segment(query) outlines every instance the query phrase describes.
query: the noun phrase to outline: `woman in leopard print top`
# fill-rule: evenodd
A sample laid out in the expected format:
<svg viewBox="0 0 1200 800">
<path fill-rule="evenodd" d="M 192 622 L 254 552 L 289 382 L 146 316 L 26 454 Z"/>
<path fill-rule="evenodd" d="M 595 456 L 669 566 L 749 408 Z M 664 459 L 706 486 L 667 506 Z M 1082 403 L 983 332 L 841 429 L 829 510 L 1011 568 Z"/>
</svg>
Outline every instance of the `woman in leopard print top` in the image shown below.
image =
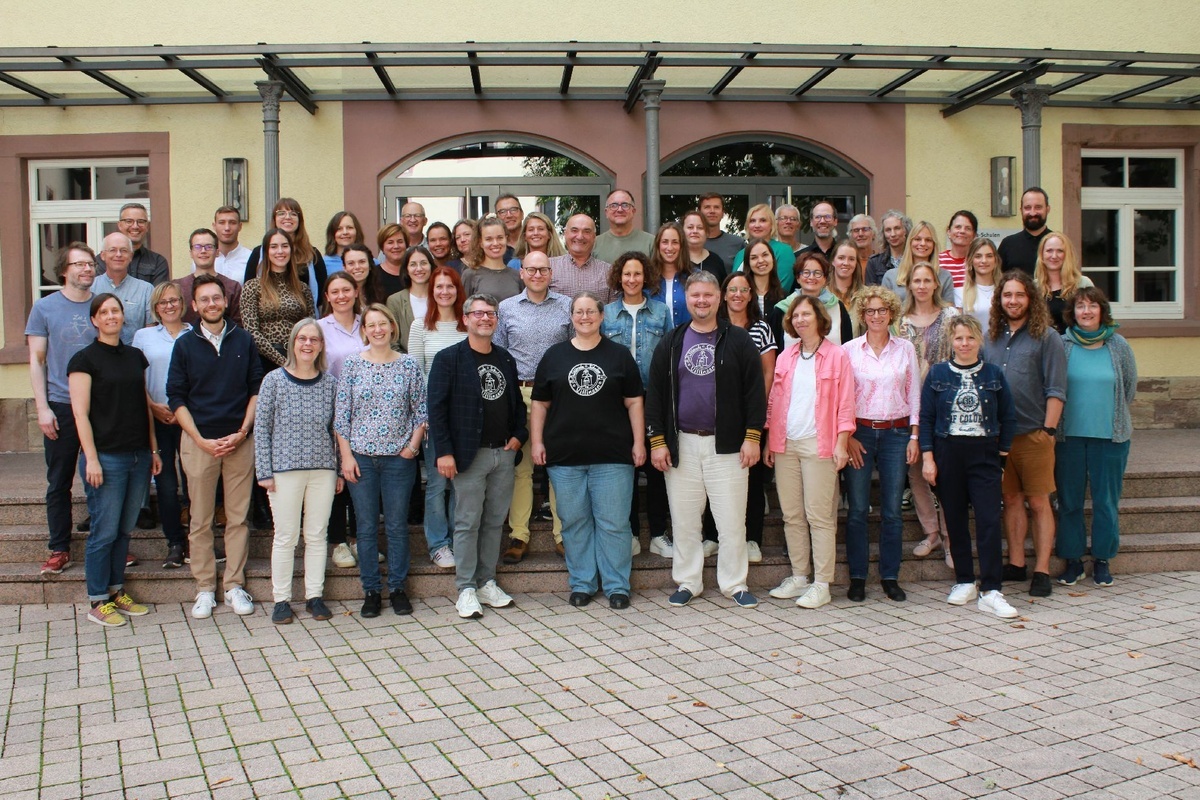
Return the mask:
<svg viewBox="0 0 1200 800">
<path fill-rule="evenodd" d="M 299 273 L 294 257 L 293 239 L 289 233 L 273 227 L 264 237 L 261 247 L 265 257 L 260 263 L 257 277 L 245 282 L 242 294 L 242 317 L 245 328 L 252 336 L 262 359 L 265 373 L 285 364 L 289 336 L 295 323 L 314 314 L 314 305 L 310 289 L 299 280 Z"/>
</svg>

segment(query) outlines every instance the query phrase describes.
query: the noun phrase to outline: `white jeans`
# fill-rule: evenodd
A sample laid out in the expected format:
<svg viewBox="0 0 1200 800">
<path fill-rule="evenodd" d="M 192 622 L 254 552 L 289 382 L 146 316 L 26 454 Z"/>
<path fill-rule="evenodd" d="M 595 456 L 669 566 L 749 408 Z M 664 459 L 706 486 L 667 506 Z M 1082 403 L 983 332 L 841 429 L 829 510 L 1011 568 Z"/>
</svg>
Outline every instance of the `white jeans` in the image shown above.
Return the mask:
<svg viewBox="0 0 1200 800">
<path fill-rule="evenodd" d="M 679 465 L 665 472 L 666 489 L 671 513 L 674 546 L 672 574 L 675 583 L 698 597 L 703 591 L 704 556 L 702 544 L 701 519 L 707 497 L 718 532 L 717 580 L 720 591 L 727 597 L 747 589 L 748 562 L 746 546 L 745 515 L 747 500 L 748 470 L 741 467 L 739 453 L 717 455 L 715 448 L 715 437 L 681 433 L 679 437 Z"/>
<path fill-rule="evenodd" d="M 322 597 L 327 557 L 326 531 L 336 487 L 337 474 L 331 470 L 296 470 L 274 474 L 275 491 L 267 493 L 274 518 L 274 537 L 272 551 L 272 581 L 274 602 L 291 602 L 295 551 L 301 532 L 303 511 L 305 599 Z"/>
</svg>

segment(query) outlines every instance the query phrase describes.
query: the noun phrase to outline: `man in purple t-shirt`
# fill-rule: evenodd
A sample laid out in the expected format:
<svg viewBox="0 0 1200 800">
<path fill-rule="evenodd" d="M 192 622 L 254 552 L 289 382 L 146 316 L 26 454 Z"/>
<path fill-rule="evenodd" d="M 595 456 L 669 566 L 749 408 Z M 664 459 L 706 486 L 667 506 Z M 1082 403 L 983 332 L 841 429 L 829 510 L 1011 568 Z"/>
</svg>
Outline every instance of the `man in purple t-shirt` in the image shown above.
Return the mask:
<svg viewBox="0 0 1200 800">
<path fill-rule="evenodd" d="M 712 273 L 697 271 L 686 280 L 686 302 L 692 321 L 673 330 L 656 349 L 650 368 L 646 412 L 653 466 L 664 473 L 674 536 L 673 578 L 679 587 L 668 602 L 681 607 L 703 591 L 704 557 L 701 538 L 701 515 L 707 498 L 715 520 L 719 539 L 717 574 L 719 589 L 741 607 L 756 607 L 757 600 L 747 587 L 748 565 L 745 532 L 748 469 L 758 461 L 766 408 L 760 357 L 746 330 L 718 318 L 720 287 Z"/>
</svg>

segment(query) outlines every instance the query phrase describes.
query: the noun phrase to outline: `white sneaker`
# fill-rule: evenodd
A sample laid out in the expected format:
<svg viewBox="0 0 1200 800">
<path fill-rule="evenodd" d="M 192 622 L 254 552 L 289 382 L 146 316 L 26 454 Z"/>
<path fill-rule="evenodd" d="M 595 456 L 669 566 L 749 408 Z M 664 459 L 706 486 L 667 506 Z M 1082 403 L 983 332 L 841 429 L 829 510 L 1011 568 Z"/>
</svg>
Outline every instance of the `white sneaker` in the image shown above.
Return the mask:
<svg viewBox="0 0 1200 800">
<path fill-rule="evenodd" d="M 355 563 L 349 566 L 356 566 L 358 558 L 357 542 L 348 545 L 351 555 L 355 559 Z M 377 557 L 378 563 L 382 564 L 386 563 L 386 555 L 382 552 L 377 552 Z M 381 522 L 383 522 L 382 515 L 381 517 Z"/>
<path fill-rule="evenodd" d="M 467 588 L 462 590 L 456 603 L 456 608 L 460 617 L 465 619 L 478 618 L 483 616 L 482 608 L 477 597 L 477 593 L 475 589 Z"/>
<path fill-rule="evenodd" d="M 830 591 L 827 584 L 813 583 L 805 593 L 796 600 L 796 605 L 804 608 L 815 609 L 823 606 L 827 604 L 831 601 Z"/>
<path fill-rule="evenodd" d="M 980 595 L 977 602 L 977 608 L 981 611 L 989 612 L 1002 619 L 1016 618 L 1019 614 L 1007 601 L 999 590 L 991 590 Z"/>
<path fill-rule="evenodd" d="M 443 546 L 436 549 L 431 557 L 432 562 L 437 566 L 441 568 L 453 568 L 457 565 L 452 552 L 449 546 Z"/>
<path fill-rule="evenodd" d="M 509 606 L 513 603 L 513 599 L 502 590 L 494 580 L 490 580 L 481 587 L 478 588 L 475 593 L 479 602 L 487 605 L 493 608 L 501 608 Z"/>
<path fill-rule="evenodd" d="M 953 586 L 947 598 L 947 602 L 952 605 L 961 606 L 972 600 L 977 599 L 978 595 L 977 587 L 975 583 L 961 583 Z"/>
<path fill-rule="evenodd" d="M 197 594 L 191 613 L 194 619 L 206 619 L 211 617 L 214 609 L 217 604 L 215 598 L 215 593 L 208 591 L 202 591 Z"/>
<path fill-rule="evenodd" d="M 332 560 L 335 566 L 341 568 L 354 568 L 357 564 L 357 559 L 348 544 L 344 543 L 340 543 L 335 546 L 332 553 Z"/>
<path fill-rule="evenodd" d="M 631 549 L 631 555 L 634 556 L 639 555 L 642 551 L 640 542 L 639 537 L 635 536 L 632 538 Z"/>
<path fill-rule="evenodd" d="M 809 581 L 807 576 L 796 576 L 792 575 L 784 579 L 779 586 L 774 589 L 770 590 L 769 595 L 774 598 L 781 599 L 790 599 L 799 597 L 806 592 L 809 587 Z"/>
<path fill-rule="evenodd" d="M 225 592 L 224 598 L 227 605 L 231 606 L 235 614 L 242 616 L 250 615 L 254 613 L 255 606 L 252 598 L 242 587 L 235 587 Z"/>
<path fill-rule="evenodd" d="M 760 563 L 762 560 L 762 555 L 760 547 L 757 542 L 747 541 L 747 557 L 749 563 Z"/>
<path fill-rule="evenodd" d="M 705 540 L 702 545 L 703 555 L 706 558 L 717 555 L 719 547 L 718 542 L 714 541 Z"/>
<path fill-rule="evenodd" d="M 669 538 L 664 535 L 656 536 L 651 538 L 649 549 L 651 553 L 667 558 L 673 558 L 673 543 Z"/>
</svg>

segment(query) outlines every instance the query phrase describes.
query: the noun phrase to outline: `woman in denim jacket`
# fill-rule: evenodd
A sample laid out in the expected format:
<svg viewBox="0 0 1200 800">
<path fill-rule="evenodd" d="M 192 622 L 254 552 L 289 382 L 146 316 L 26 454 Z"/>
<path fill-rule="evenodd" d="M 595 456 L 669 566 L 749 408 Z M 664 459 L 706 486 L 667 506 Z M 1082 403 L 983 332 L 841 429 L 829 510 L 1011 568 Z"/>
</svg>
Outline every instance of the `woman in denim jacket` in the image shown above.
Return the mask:
<svg viewBox="0 0 1200 800">
<path fill-rule="evenodd" d="M 643 386 L 647 386 L 651 361 L 655 349 L 670 328 L 668 308 L 665 304 L 648 296 L 658 292 L 660 280 L 653 270 L 649 256 L 640 252 L 626 252 L 615 260 L 608 278 L 608 287 L 614 295 L 620 295 L 620 299 L 606 304 L 601 331 L 603 336 L 630 350 L 638 366 Z M 646 475 L 646 498 L 651 552 L 668 558 L 672 556 L 672 543 L 666 532 L 669 511 L 663 473 L 652 467 L 648 461 L 638 469 Z M 638 493 L 635 488 L 632 497 L 630 516 L 631 529 L 633 533 L 632 551 L 635 556 L 640 553 L 638 510 Z"/>
<path fill-rule="evenodd" d="M 1002 563 L 1001 486 L 1003 463 L 1012 443 L 1015 415 L 1012 399 L 1003 371 L 996 365 L 980 361 L 979 353 L 984 334 L 976 318 L 961 314 L 948 321 L 953 351 L 952 359 L 932 365 L 926 377 L 921 396 L 919 438 L 923 459 L 922 477 L 934 487 L 944 512 L 956 579 L 946 602 L 959 606 L 977 598 L 977 608 L 1001 618 L 1014 618 L 1018 614 L 1001 594 Z M 968 521 L 968 503 L 974 508 L 980 583 L 977 590 Z"/>
</svg>

